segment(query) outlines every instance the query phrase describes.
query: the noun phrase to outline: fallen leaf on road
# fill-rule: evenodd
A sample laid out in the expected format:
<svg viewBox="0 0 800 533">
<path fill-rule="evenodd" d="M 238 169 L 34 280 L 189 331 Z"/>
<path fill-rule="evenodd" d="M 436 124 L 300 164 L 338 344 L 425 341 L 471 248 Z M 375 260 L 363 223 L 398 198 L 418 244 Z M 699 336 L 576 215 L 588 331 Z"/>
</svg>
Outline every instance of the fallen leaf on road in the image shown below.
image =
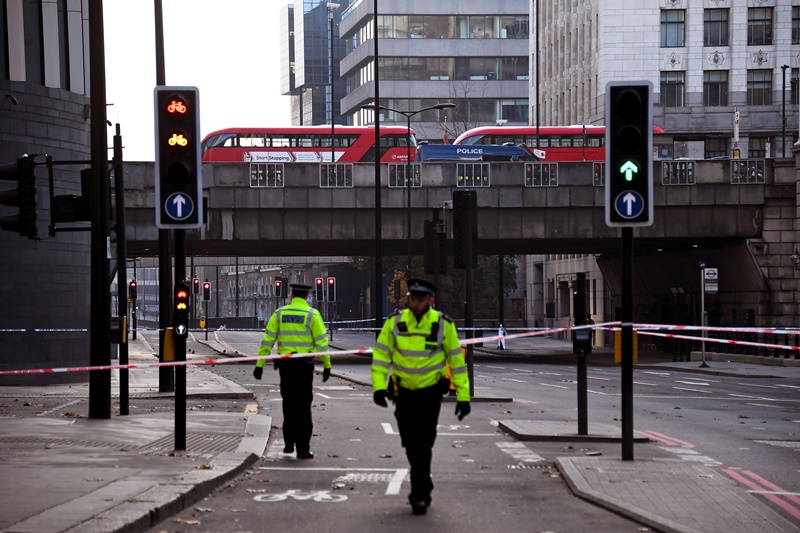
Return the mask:
<svg viewBox="0 0 800 533">
<path fill-rule="evenodd" d="M 196 467 L 198 469 L 212 469 L 212 466 L 207 464 L 203 464 Z"/>
<path fill-rule="evenodd" d="M 104 480 L 103 478 L 96 478 L 92 477 L 94 478 L 86 478 L 86 481 L 93 482 L 105 481 Z"/>
<path fill-rule="evenodd" d="M 187 519 L 178 518 L 174 518 L 173 520 L 174 522 L 183 524 L 188 525 L 200 525 L 201 521 L 197 520 Z"/>
<path fill-rule="evenodd" d="M 213 509 L 200 507 L 198 507 L 194 509 L 199 512 L 209 512 L 207 513 L 213 512 Z"/>
<path fill-rule="evenodd" d="M 229 511 L 236 513 L 244 513 L 248 511 L 246 509 L 238 508 L 233 508 Z"/>
</svg>

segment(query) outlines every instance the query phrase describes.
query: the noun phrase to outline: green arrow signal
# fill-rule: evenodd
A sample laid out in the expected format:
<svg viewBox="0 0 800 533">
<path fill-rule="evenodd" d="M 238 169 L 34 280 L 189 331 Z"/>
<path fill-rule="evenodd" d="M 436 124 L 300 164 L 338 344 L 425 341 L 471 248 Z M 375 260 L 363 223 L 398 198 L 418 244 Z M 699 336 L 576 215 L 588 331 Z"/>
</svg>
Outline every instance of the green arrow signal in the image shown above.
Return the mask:
<svg viewBox="0 0 800 533">
<path fill-rule="evenodd" d="M 620 172 L 625 173 L 625 180 L 630 182 L 633 178 L 633 173 L 638 173 L 638 169 L 637 165 L 632 162 L 633 161 L 627 160 L 620 168 Z"/>
</svg>

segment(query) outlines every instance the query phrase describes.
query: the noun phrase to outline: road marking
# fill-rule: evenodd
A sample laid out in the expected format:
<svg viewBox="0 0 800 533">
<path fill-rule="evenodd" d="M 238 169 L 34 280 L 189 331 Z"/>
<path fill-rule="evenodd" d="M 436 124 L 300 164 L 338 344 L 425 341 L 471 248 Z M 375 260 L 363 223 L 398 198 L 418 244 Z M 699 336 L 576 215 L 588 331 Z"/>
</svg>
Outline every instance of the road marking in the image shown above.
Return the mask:
<svg viewBox="0 0 800 533">
<path fill-rule="evenodd" d="M 506 453 L 516 460 L 524 462 L 540 462 L 545 460 L 543 457 L 528 449 L 523 443 L 517 442 L 506 442 L 504 441 L 495 443 L 499 449 Z"/>
<path fill-rule="evenodd" d="M 777 405 L 762 404 L 754 403 L 749 403 L 749 402 L 745 404 L 747 405 L 760 407 L 777 408 L 783 408 L 783 406 Z"/>
<path fill-rule="evenodd" d="M 319 392 L 316 392 L 317 395 L 326 399 L 333 399 L 333 397 L 329 396 Z"/>
<path fill-rule="evenodd" d="M 749 471 L 742 471 L 738 472 L 730 469 L 723 469 L 722 472 L 744 485 L 754 490 L 761 490 L 765 487 L 780 492 L 786 492 L 782 488 Z M 800 504 L 800 499 L 793 495 L 787 495 L 788 502 L 777 495 L 766 493 L 763 496 L 786 511 L 796 518 L 800 518 L 800 510 L 791 503 Z M 750 477 L 753 481 L 745 478 L 745 476 Z M 763 486 L 756 484 L 760 482 Z"/>
<path fill-rule="evenodd" d="M 478 377 L 484 379 L 494 379 L 494 376 L 483 375 L 475 374 L 475 377 Z"/>
<path fill-rule="evenodd" d="M 672 375 L 668 372 L 664 372 L 648 371 L 644 371 L 645 374 L 649 374 L 663 376 L 667 376 Z"/>
<path fill-rule="evenodd" d="M 513 382 L 522 383 L 526 383 L 525 381 L 511 378 L 501 378 L 501 380 L 509 381 Z"/>
<path fill-rule="evenodd" d="M 498 433 L 446 433 L 437 431 L 437 436 L 454 436 L 458 437 L 473 436 L 487 436 L 496 437 Z M 380 423 L 386 435 L 399 435 L 399 433 L 394 430 L 393 426 L 389 423 Z M 459 427 L 469 428 L 470 426 L 466 425 L 462 426 L 442 426 L 438 426 L 439 427 L 447 427 L 453 429 Z"/>
<path fill-rule="evenodd" d="M 409 472 L 409 468 L 358 468 L 336 467 L 269 467 L 263 466 L 258 468 L 261 470 L 282 471 L 301 471 L 336 472 L 380 473 L 391 473 L 385 494 L 388 495 L 399 495 L 403 481 L 406 480 Z"/>
<path fill-rule="evenodd" d="M 45 416 L 53 413 L 74 404 L 79 403 L 84 400 L 81 399 L 77 399 L 79 400 L 74 400 L 58 406 L 54 408 L 44 412 L 36 414 L 38 415 L 36 416 Z"/>
<path fill-rule="evenodd" d="M 773 389 L 778 389 L 778 387 L 777 386 L 763 385 L 747 383 L 737 383 L 737 385 L 747 386 L 751 387 L 755 387 Z"/>
<path fill-rule="evenodd" d="M 698 389 L 694 389 L 682 387 L 671 387 L 674 389 L 679 390 L 683 390 L 687 391 L 696 392 L 707 394 L 711 394 L 711 391 L 700 390 Z"/>
<path fill-rule="evenodd" d="M 795 389 L 800 389 L 800 386 L 789 385 L 785 384 L 779 384 L 775 386 L 777 387 L 781 387 Z"/>
<path fill-rule="evenodd" d="M 648 386 L 658 386 L 657 384 L 645 382 L 635 381 L 633 381 L 634 384 Z"/>
<path fill-rule="evenodd" d="M 568 389 L 569 387 L 558 385 L 542 383 L 539 383 L 539 385 L 543 386 L 559 388 L 564 389 Z"/>
<path fill-rule="evenodd" d="M 601 395 L 609 395 L 609 393 L 602 392 L 598 391 L 594 391 L 589 389 L 587 389 L 588 394 L 589 393 Z"/>
<path fill-rule="evenodd" d="M 526 404 L 538 404 L 538 402 L 534 401 L 527 400 L 523 399 L 513 398 L 513 402 L 521 403 Z"/>
<path fill-rule="evenodd" d="M 592 376 L 587 376 L 587 379 L 592 379 L 596 380 L 609 381 L 612 379 L 608 378 L 598 377 Z"/>
<path fill-rule="evenodd" d="M 693 449 L 694 445 L 685 441 L 667 436 L 658 432 L 653 431 L 639 430 L 635 430 L 635 432 L 653 440 L 661 442 L 669 446 L 680 446 Z"/>
<path fill-rule="evenodd" d="M 506 368 L 502 366 L 499 366 L 485 365 L 484 364 L 485 368 L 499 369 L 503 370 Z"/>
<path fill-rule="evenodd" d="M 535 373 L 535 371 L 523 369 L 519 369 L 513 368 L 511 370 L 519 372 L 531 373 Z"/>
<path fill-rule="evenodd" d="M 696 462 L 701 463 L 705 466 L 713 467 L 714 466 L 722 466 L 722 463 L 708 456 L 700 455 L 698 451 L 689 450 L 683 447 L 669 448 L 661 447 L 661 449 L 678 455 L 683 460 L 689 462 Z"/>
<path fill-rule="evenodd" d="M 769 398 L 754 396 L 744 395 L 729 393 L 729 395 L 733 397 L 746 399 L 757 400 L 767 401 L 771 400 Z"/>
<path fill-rule="evenodd" d="M 381 423 L 382 426 L 386 435 L 395 435 L 397 434 L 390 423 Z"/>
<path fill-rule="evenodd" d="M 674 382 L 684 384 L 702 386 L 710 386 L 710 384 L 705 382 L 693 381 L 687 381 L 677 380 Z"/>
</svg>

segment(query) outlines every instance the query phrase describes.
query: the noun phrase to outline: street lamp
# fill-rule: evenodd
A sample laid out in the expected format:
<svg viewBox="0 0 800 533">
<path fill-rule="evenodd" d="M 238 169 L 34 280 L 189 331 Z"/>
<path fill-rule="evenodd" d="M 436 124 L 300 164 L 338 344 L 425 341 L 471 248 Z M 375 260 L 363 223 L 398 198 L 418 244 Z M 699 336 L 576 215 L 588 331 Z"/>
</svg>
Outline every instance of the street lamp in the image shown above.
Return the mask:
<svg viewBox="0 0 800 533">
<path fill-rule="evenodd" d="M 333 12 L 339 9 L 340 5 L 339 3 L 331 2 L 327 2 L 326 6 L 329 17 L 330 29 L 330 109 L 331 137 L 331 164 L 336 163 L 335 151 L 334 120 L 335 116 L 334 107 L 334 17 Z"/>
<path fill-rule="evenodd" d="M 411 157 L 411 130 L 410 126 L 411 118 L 416 115 L 425 111 L 434 110 L 439 110 L 451 108 L 455 108 L 457 104 L 451 103 L 439 103 L 439 104 L 414 111 L 402 111 L 379 105 L 371 104 L 363 105 L 361 109 L 371 110 L 377 113 L 377 109 L 379 109 L 403 115 L 407 118 L 407 162 L 405 176 L 405 183 L 407 191 L 407 262 L 406 281 L 411 277 L 411 258 L 412 254 L 411 249 L 411 181 L 409 175 L 409 170 L 412 164 Z M 376 149 L 379 149 L 379 141 L 376 139 Z"/>
</svg>

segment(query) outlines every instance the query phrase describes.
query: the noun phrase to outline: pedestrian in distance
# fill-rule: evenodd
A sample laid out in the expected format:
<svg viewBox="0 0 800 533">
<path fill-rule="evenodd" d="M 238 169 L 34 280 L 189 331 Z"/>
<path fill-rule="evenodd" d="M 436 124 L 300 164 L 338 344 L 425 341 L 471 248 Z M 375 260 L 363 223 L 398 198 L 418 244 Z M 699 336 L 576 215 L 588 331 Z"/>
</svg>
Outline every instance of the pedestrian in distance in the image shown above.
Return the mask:
<svg viewBox="0 0 800 533">
<path fill-rule="evenodd" d="M 498 336 L 503 337 L 507 336 L 508 334 L 503 325 L 501 323 L 499 326 L 498 332 Z M 502 339 L 498 339 L 497 351 L 498 350 L 506 350 L 505 339 L 501 338 Z"/>
<path fill-rule="evenodd" d="M 278 355 L 286 355 L 328 351 L 328 334 L 319 311 L 311 307 L 307 299 L 312 289 L 311 285 L 303 283 L 291 283 L 291 303 L 276 310 L 267 324 L 258 354 L 262 356 L 271 354 L 274 343 L 278 343 Z M 314 364 L 313 357 L 275 359 L 275 367 L 280 372 L 280 391 L 283 402 L 283 429 L 285 445 L 283 452 L 289 454 L 296 452 L 299 459 L 313 459 L 314 455 L 310 449 L 310 442 L 313 428 L 311 408 L 313 397 L 313 388 Z M 322 381 L 326 382 L 330 378 L 331 366 L 329 354 L 320 357 L 323 364 Z M 266 359 L 259 359 L 252 375 L 257 379 L 261 380 Z"/>
<path fill-rule="evenodd" d="M 371 371 L 375 404 L 388 408 L 387 398 L 393 400 L 401 441 L 410 465 L 411 491 L 408 498 L 414 515 L 424 515 L 431 504 L 431 493 L 434 488 L 430 473 L 433 449 L 443 395 L 448 393 L 450 380 L 445 377 L 448 364 L 456 390 L 455 415 L 461 420 L 470 413 L 470 390 L 467 369 L 453 320 L 430 306 L 436 290 L 435 285 L 425 280 L 411 279 L 408 283 L 409 308 L 397 312 L 385 321 L 374 348 Z"/>
</svg>

